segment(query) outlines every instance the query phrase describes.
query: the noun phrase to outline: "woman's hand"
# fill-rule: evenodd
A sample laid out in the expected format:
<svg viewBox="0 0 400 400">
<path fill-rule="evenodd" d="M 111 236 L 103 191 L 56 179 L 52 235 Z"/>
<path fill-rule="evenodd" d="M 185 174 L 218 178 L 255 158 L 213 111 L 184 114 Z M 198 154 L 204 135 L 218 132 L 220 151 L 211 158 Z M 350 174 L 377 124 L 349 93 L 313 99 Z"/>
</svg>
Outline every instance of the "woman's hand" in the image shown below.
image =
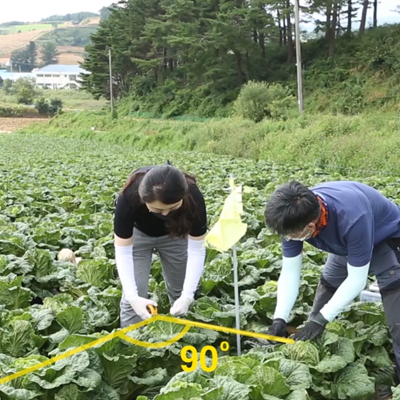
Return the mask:
<svg viewBox="0 0 400 400">
<path fill-rule="evenodd" d="M 171 315 L 175 316 L 182 315 L 186 315 L 190 306 L 194 299 L 190 297 L 183 295 L 181 295 L 174 303 L 170 310 Z"/>
</svg>

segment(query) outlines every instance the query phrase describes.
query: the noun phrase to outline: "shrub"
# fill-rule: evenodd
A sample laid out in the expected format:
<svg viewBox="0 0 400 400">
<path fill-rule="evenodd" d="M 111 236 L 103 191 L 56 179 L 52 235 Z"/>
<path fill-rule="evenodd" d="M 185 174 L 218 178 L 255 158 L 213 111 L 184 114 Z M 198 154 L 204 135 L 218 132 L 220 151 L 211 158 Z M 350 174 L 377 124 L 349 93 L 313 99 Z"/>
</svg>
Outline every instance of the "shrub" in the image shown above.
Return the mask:
<svg viewBox="0 0 400 400">
<path fill-rule="evenodd" d="M 26 79 L 19 79 L 15 82 L 15 86 L 14 88 L 17 98 L 17 103 L 20 104 L 24 104 L 29 105 L 33 103 L 33 100 L 35 96 L 35 92 L 34 83 L 32 80 Z"/>
<path fill-rule="evenodd" d="M 59 99 L 55 98 L 50 100 L 49 109 L 49 114 L 52 116 L 62 111 L 62 101 Z"/>
<path fill-rule="evenodd" d="M 291 94 L 289 89 L 277 83 L 269 84 L 262 82 L 249 81 L 242 88 L 238 96 L 233 105 L 235 114 L 243 118 L 252 120 L 256 122 L 261 122 L 265 117 L 270 118 L 279 119 L 285 117 L 287 111 L 293 104 L 295 99 Z"/>
<path fill-rule="evenodd" d="M 39 98 L 35 103 L 35 107 L 40 115 L 48 115 L 48 108 L 49 108 L 48 104 L 44 98 Z"/>
<path fill-rule="evenodd" d="M 33 97 L 30 92 L 26 89 L 22 89 L 17 95 L 17 103 L 20 104 L 30 105 L 33 101 Z"/>
<path fill-rule="evenodd" d="M 3 82 L 2 87 L 2 91 L 3 89 L 4 94 L 8 95 L 12 94 L 12 80 L 10 79 L 5 79 Z"/>
<path fill-rule="evenodd" d="M 38 111 L 35 108 L 18 105 L 12 105 L 0 104 L 0 117 L 35 117 L 38 115 Z"/>
<path fill-rule="evenodd" d="M 59 99 L 51 99 L 51 100 L 47 102 L 44 98 L 39 98 L 35 103 L 35 107 L 38 111 L 40 115 L 44 115 L 53 116 L 62 111 L 62 101 Z"/>
</svg>

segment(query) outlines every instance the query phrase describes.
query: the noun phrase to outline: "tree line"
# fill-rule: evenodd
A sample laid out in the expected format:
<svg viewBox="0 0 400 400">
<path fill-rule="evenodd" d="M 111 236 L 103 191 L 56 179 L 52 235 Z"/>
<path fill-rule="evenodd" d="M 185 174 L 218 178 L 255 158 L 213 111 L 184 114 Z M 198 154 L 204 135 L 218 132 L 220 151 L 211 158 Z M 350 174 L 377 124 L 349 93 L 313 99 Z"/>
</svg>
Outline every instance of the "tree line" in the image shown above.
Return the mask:
<svg viewBox="0 0 400 400">
<path fill-rule="evenodd" d="M 59 55 L 56 43 L 52 42 L 46 42 L 39 46 L 38 47 L 34 41 L 30 41 L 28 45 L 21 49 L 18 49 L 12 52 L 10 59 L 12 66 L 13 70 L 17 72 L 31 72 L 34 68 L 43 66 L 51 64 L 57 64 Z"/>
<path fill-rule="evenodd" d="M 69 13 L 65 15 L 53 15 L 46 18 L 41 19 L 41 22 L 47 23 L 48 22 L 67 22 L 72 21 L 76 23 L 79 23 L 88 18 L 99 17 L 100 14 L 91 12 L 80 12 L 78 13 Z"/>
<path fill-rule="evenodd" d="M 89 12 L 69 13 L 65 15 L 53 15 L 49 17 L 43 19 L 40 21 L 46 23 L 51 22 L 67 22 L 71 21 L 77 24 L 81 23 L 83 21 L 88 18 L 100 17 L 101 20 L 104 20 L 108 18 L 110 12 L 108 7 L 102 7 L 98 13 Z"/>
<path fill-rule="evenodd" d="M 294 9 L 292 0 L 123 0 L 110 8 L 110 14 L 91 38 L 91 43 L 86 47 L 87 57 L 81 66 L 93 74 L 84 77 L 84 88 L 97 97 L 103 96 L 109 99 L 108 54 L 111 49 L 113 74 L 113 91 L 117 99 L 128 95 L 133 98 L 144 97 L 152 93 L 162 96 L 165 104 L 178 95 L 195 103 L 198 98 L 211 97 L 218 92 L 218 100 L 222 105 L 234 100 L 241 86 L 250 80 L 270 82 L 288 80 L 295 70 Z M 372 10 L 374 28 L 378 25 L 377 14 L 378 0 L 303 0 L 301 6 L 302 22 L 312 22 L 316 26 L 312 37 L 320 37 L 321 48 L 327 58 L 334 58 L 337 38 L 341 36 L 363 35 L 366 29 L 367 16 Z M 361 20 L 357 20 L 356 15 L 361 10 Z M 319 19 L 314 16 L 323 14 L 324 18 Z M 354 29 L 355 23 L 359 23 L 358 30 Z M 308 37 L 303 31 L 303 39 Z"/>
</svg>

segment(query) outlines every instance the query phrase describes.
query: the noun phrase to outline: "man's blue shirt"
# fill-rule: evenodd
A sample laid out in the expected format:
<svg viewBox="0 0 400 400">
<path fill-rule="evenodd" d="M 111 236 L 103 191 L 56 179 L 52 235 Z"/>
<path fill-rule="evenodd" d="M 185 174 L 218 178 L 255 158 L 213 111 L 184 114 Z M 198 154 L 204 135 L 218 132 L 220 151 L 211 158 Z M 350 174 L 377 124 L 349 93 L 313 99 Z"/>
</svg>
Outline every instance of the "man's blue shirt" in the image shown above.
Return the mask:
<svg viewBox="0 0 400 400">
<path fill-rule="evenodd" d="M 389 238 L 400 237 L 400 207 L 388 199 L 375 189 L 367 185 L 351 181 L 334 181 L 321 184 L 310 189 L 327 203 L 328 223 L 316 237 L 306 240 L 310 244 L 319 249 L 338 255 L 347 256 L 349 264 L 354 267 L 363 266 L 370 262 L 374 246 L 379 243 Z M 282 239 L 282 249 L 284 257 L 293 257 L 299 255 L 303 248 L 303 241 L 286 241 Z M 373 271 L 378 274 L 381 271 Z"/>
</svg>

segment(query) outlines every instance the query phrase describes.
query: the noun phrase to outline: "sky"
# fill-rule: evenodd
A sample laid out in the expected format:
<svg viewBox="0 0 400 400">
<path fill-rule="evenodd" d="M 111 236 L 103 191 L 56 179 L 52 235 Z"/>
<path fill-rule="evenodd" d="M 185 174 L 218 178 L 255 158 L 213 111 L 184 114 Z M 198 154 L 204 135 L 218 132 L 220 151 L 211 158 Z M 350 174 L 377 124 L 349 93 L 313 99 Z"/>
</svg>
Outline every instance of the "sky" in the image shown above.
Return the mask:
<svg viewBox="0 0 400 400">
<path fill-rule="evenodd" d="M 65 1 L 55 0 L 20 0 L 16 1 L 8 0 L 1 0 L 3 4 L 0 11 L 0 23 L 12 21 L 33 22 L 37 22 L 44 18 L 57 14 L 58 15 L 64 15 L 70 13 L 85 12 L 94 12 L 98 13 L 103 6 L 110 6 L 113 2 L 113 0 L 69 0 Z"/>
<path fill-rule="evenodd" d="M 400 23 L 400 12 L 392 11 L 398 7 L 400 8 L 400 0 L 378 0 L 378 24 L 389 23 Z M 372 9 L 368 11 L 367 24 L 368 25 L 369 21 L 372 25 Z"/>
<path fill-rule="evenodd" d="M 400 8 L 400 0 L 378 0 L 378 11 L 377 15 L 378 21 L 378 25 L 382 25 L 386 23 L 390 24 L 395 23 L 400 23 L 400 12 L 393 11 L 398 7 Z M 367 17 L 366 26 L 372 26 L 373 22 L 373 11 L 372 0 L 370 0 L 370 6 L 368 10 Z M 353 21 L 353 29 L 356 29 L 359 25 L 359 21 L 361 18 L 362 8 L 359 4 L 358 8 L 357 21 Z M 311 23 L 302 23 L 300 25 L 302 29 L 309 31 L 313 29 L 314 25 Z M 300 0 L 300 6 L 302 3 L 306 3 L 305 0 Z M 318 18 L 324 19 L 324 16 L 317 16 Z M 315 18 L 317 17 L 315 14 L 313 17 Z"/>
<path fill-rule="evenodd" d="M 98 12 L 103 7 L 111 4 L 114 0 L 69 0 L 65 1 L 55 0 L 20 0 L 16 1 L 8 0 L 2 0 L 6 5 L 1 8 L 0 15 L 0 23 L 12 21 L 32 22 L 36 22 L 42 19 L 55 14 L 62 15 L 83 11 L 94 12 Z M 379 25 L 386 23 L 393 23 L 400 22 L 400 14 L 393 11 L 397 6 L 400 6 L 400 0 L 379 0 L 378 11 L 378 21 Z M 367 26 L 372 22 L 372 8 L 368 11 Z M 302 28 L 309 29 L 309 25 L 302 24 Z M 305 0 L 300 0 L 300 4 L 305 3 Z"/>
</svg>

